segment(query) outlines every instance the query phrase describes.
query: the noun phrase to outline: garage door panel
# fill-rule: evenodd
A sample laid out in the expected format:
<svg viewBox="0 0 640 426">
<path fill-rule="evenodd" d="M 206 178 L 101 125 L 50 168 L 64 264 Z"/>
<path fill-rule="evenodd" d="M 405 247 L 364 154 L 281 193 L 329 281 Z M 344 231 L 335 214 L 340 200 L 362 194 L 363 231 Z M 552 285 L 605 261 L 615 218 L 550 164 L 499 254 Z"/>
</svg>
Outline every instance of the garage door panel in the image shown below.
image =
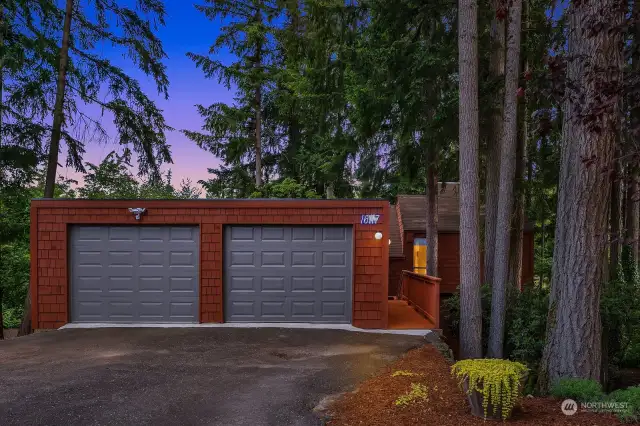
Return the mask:
<svg viewBox="0 0 640 426">
<path fill-rule="evenodd" d="M 261 279 L 260 291 L 265 292 L 279 292 L 284 293 L 286 290 L 285 277 L 281 276 L 271 277 L 266 276 L 262 276 Z"/>
<path fill-rule="evenodd" d="M 347 313 L 347 307 L 345 302 L 341 301 L 322 301 L 321 304 L 321 309 L 322 311 L 321 316 L 326 319 L 329 318 L 339 318 L 344 317 Z"/>
<path fill-rule="evenodd" d="M 316 263 L 317 251 L 305 251 L 291 250 L 291 267 L 315 267 Z"/>
<path fill-rule="evenodd" d="M 71 318 L 76 322 L 198 322 L 198 270 L 199 240 L 198 227 L 174 227 L 114 226 L 92 227 L 71 227 L 71 289 L 72 295 Z"/>
<path fill-rule="evenodd" d="M 343 241 L 341 242 L 347 241 L 347 237 L 346 228 L 342 227 L 338 228 L 338 227 L 332 228 L 322 228 L 322 240 L 326 242 L 327 241 Z"/>
<path fill-rule="evenodd" d="M 315 275 L 313 276 L 291 276 L 291 292 L 295 293 L 302 292 L 315 292 L 316 288 L 315 281 L 316 283 Z"/>
<path fill-rule="evenodd" d="M 352 290 L 352 231 L 350 227 L 292 226 L 287 227 L 271 226 L 238 227 L 232 226 L 224 230 L 224 293 L 225 317 L 227 321 L 248 322 L 323 322 L 346 323 L 351 322 Z"/>
<path fill-rule="evenodd" d="M 262 241 L 277 242 L 286 242 L 285 237 L 285 227 L 266 227 L 262 229 Z"/>
<path fill-rule="evenodd" d="M 255 233 L 256 229 L 252 227 L 232 227 L 231 230 L 230 237 L 231 241 L 250 241 L 255 242 Z"/>
<path fill-rule="evenodd" d="M 255 284 L 256 280 L 255 277 L 239 277 L 231 277 L 228 282 L 229 284 L 228 288 L 229 292 L 254 292 L 257 290 Z"/>
<path fill-rule="evenodd" d="M 261 251 L 261 260 L 260 267 L 285 267 L 285 251 Z"/>
<path fill-rule="evenodd" d="M 322 251 L 322 267 L 346 266 L 346 252 L 342 251 Z"/>
<path fill-rule="evenodd" d="M 316 241 L 316 234 L 317 228 L 311 227 L 293 227 L 295 228 L 290 228 L 292 233 L 291 241 L 294 243 L 299 242 L 305 242 Z"/>
<path fill-rule="evenodd" d="M 231 251 L 229 258 L 229 267 L 239 267 L 254 266 L 255 262 L 255 253 L 251 251 Z"/>
<path fill-rule="evenodd" d="M 193 243 L 197 241 L 197 232 L 196 228 L 178 227 L 169 227 L 169 243 Z"/>
<path fill-rule="evenodd" d="M 347 281 L 345 276 L 337 277 L 328 277 L 324 276 L 322 278 L 321 291 L 324 292 L 343 292 L 343 293 L 347 291 Z"/>
</svg>

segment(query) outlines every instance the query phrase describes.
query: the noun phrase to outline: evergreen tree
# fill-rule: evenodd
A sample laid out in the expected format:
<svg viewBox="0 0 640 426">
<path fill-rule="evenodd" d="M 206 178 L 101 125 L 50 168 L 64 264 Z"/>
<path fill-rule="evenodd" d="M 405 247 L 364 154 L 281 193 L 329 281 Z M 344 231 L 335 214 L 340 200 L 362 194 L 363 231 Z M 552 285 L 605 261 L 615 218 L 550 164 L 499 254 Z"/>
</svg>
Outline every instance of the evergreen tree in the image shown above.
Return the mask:
<svg viewBox="0 0 640 426">
<path fill-rule="evenodd" d="M 184 130 L 185 134 L 202 148 L 210 151 L 222 159 L 226 167 L 251 169 L 255 177 L 255 186 L 260 187 L 263 182 L 264 172 L 262 162 L 265 149 L 263 145 L 263 112 L 264 98 L 273 87 L 274 36 L 275 28 L 272 22 L 277 15 L 279 10 L 271 0 L 224 0 L 220 1 L 208 0 L 206 4 L 195 6 L 210 19 L 230 20 L 223 26 L 219 35 L 209 50 L 209 55 L 194 53 L 187 54 L 205 74 L 209 78 L 216 78 L 229 89 L 235 88 L 236 92 L 234 105 L 216 103 L 206 107 L 198 104 L 197 109 L 205 121 L 202 132 Z M 225 64 L 221 60 L 208 56 L 218 54 L 224 47 L 237 57 L 231 64 Z"/>
<path fill-rule="evenodd" d="M 62 32 L 55 31 L 60 40 L 55 60 L 51 59 L 44 64 L 48 69 L 50 84 L 55 85 L 53 107 L 49 112 L 52 118 L 47 159 L 47 179 L 45 187 L 45 198 L 53 195 L 61 139 L 65 142 L 68 154 L 67 165 L 74 167 L 79 171 L 84 171 L 82 159 L 87 139 L 94 141 L 106 140 L 108 136 L 100 121 L 86 115 L 78 105 L 78 101 L 99 106 L 111 114 L 118 133 L 117 141 L 124 146 L 126 155 L 137 154 L 139 174 L 156 178 L 160 177 L 160 164 L 171 161 L 170 149 L 166 142 L 165 132 L 171 128 L 166 124 L 162 113 L 143 91 L 138 82 L 109 60 L 95 52 L 99 43 L 108 42 L 118 49 L 122 49 L 129 60 L 155 82 L 159 94 L 167 97 L 168 82 L 162 60 L 166 57 L 161 43 L 154 32 L 159 25 L 164 25 L 164 5 L 156 0 L 136 0 L 135 9 L 115 0 L 66 0 L 64 11 L 58 11 Z"/>
</svg>

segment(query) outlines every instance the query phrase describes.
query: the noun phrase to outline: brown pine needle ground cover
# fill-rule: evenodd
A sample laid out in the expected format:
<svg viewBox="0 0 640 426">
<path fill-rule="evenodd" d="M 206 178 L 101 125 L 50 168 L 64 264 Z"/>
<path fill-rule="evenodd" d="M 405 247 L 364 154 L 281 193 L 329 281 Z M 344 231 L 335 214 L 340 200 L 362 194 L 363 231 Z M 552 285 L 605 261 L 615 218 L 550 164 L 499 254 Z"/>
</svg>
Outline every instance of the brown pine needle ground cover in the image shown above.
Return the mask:
<svg viewBox="0 0 640 426">
<path fill-rule="evenodd" d="M 457 387 L 457 383 L 450 375 L 450 366 L 436 349 L 429 344 L 421 348 L 410 351 L 401 359 L 373 378 L 362 383 L 356 391 L 344 395 L 331 406 L 329 412 L 332 417 L 328 424 L 333 426 L 418 425 L 466 426 L 477 425 L 489 426 L 502 423 L 483 419 L 472 416 L 463 392 Z M 560 409 L 560 401 L 552 398 L 524 398 L 521 407 L 506 424 L 525 425 L 572 425 L 589 426 L 604 425 L 611 426 L 621 424 L 614 416 L 584 412 L 579 412 L 572 416 L 565 416 Z M 412 401 L 406 404 L 397 405 L 396 402 L 405 402 L 407 399 Z M 419 391 L 411 393 L 412 388 Z M 414 395 L 413 399 L 406 395 Z"/>
</svg>

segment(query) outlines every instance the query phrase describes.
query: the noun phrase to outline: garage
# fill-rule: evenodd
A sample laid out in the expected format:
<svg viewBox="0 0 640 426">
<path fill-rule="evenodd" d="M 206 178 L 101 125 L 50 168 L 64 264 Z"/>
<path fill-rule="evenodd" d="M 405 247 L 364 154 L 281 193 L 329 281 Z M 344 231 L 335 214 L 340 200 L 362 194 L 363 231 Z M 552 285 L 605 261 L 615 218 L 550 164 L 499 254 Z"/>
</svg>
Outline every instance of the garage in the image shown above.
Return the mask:
<svg viewBox="0 0 640 426">
<path fill-rule="evenodd" d="M 225 320 L 229 322 L 298 322 L 321 323 L 350 323 L 352 307 L 352 228 L 348 226 L 227 226 L 224 231 L 224 303 Z"/>
<path fill-rule="evenodd" d="M 32 321 L 34 329 L 57 329 L 69 323 L 126 325 L 181 326 L 185 324 L 258 323 L 303 323 L 348 324 L 360 328 L 384 328 L 388 326 L 389 204 L 388 200 L 244 199 L 142 200 L 33 199 L 31 205 L 31 244 L 30 298 L 33 302 Z"/>
<path fill-rule="evenodd" d="M 71 322 L 130 323 L 198 323 L 198 227 L 191 226 L 72 226 L 70 230 L 71 300 Z"/>
</svg>

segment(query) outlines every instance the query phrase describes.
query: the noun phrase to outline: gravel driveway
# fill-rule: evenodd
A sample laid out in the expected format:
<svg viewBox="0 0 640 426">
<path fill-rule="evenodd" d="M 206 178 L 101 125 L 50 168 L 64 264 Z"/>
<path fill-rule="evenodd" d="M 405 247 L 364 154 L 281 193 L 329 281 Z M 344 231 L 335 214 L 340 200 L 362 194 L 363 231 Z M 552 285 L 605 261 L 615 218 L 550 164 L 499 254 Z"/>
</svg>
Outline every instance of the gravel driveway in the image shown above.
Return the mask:
<svg viewBox="0 0 640 426">
<path fill-rule="evenodd" d="M 321 423 L 312 410 L 323 397 L 350 389 L 410 349 L 420 346 L 425 342 L 422 337 L 329 330 L 206 328 L 106 328 L 102 329 L 73 329 L 37 334 L 0 343 L 0 423 L 27 425 L 171 425 L 312 425 Z"/>
</svg>

